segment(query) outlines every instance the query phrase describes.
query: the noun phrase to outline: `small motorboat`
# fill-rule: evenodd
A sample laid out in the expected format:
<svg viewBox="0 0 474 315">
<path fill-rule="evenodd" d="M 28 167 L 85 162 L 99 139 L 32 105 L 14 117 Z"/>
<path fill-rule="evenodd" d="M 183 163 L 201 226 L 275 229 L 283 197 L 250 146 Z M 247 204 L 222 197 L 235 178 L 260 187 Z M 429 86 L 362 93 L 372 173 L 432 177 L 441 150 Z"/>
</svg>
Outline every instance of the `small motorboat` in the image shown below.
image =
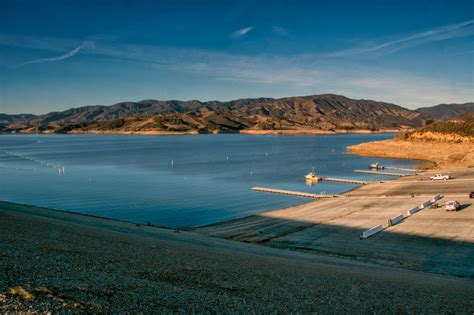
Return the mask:
<svg viewBox="0 0 474 315">
<path fill-rule="evenodd" d="M 382 169 L 386 168 L 378 163 L 373 163 L 369 165 L 368 168 L 371 169 L 375 169 L 377 170 Z"/>
<path fill-rule="evenodd" d="M 313 170 L 305 176 L 305 179 L 309 181 L 317 181 L 318 179 L 318 178 L 314 169 L 314 168 L 313 166 Z"/>
</svg>

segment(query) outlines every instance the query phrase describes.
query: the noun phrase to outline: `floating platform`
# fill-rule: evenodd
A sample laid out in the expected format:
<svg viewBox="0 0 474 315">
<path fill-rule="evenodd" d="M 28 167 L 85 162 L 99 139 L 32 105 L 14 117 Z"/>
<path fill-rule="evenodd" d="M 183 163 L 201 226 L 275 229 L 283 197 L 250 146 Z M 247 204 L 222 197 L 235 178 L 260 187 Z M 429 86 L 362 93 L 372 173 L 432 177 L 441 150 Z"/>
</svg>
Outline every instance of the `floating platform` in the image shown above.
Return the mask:
<svg viewBox="0 0 474 315">
<path fill-rule="evenodd" d="M 387 172 L 373 171 L 357 170 L 352 171 L 355 173 L 359 173 L 375 175 L 392 176 L 402 177 L 410 175 L 414 175 L 412 174 L 407 174 L 395 173 Z"/>
<path fill-rule="evenodd" d="M 253 190 L 251 191 L 270 193 L 295 196 L 297 197 L 310 198 L 316 199 L 323 198 L 332 198 L 339 197 L 340 195 L 318 194 L 309 193 L 303 192 L 284 190 L 269 188 L 258 187 L 254 187 L 250 189 Z"/>
<path fill-rule="evenodd" d="M 401 168 L 395 167 L 386 166 L 383 168 L 393 170 L 398 170 L 412 172 L 416 172 L 414 173 L 420 172 L 420 170 L 414 169 L 405 168 Z"/>
<path fill-rule="evenodd" d="M 328 181 L 337 182 L 354 184 L 363 185 L 370 183 L 366 181 L 365 181 L 349 179 L 336 178 L 324 177 L 319 177 L 318 180 L 321 181 Z"/>
</svg>

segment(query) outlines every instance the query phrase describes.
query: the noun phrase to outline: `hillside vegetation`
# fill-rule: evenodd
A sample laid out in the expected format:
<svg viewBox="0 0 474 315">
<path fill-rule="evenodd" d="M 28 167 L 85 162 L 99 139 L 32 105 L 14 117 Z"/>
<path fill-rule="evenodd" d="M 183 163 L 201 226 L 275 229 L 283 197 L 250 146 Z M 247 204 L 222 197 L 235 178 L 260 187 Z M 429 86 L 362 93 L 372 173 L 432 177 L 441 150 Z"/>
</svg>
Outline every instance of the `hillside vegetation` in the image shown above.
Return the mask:
<svg viewBox="0 0 474 315">
<path fill-rule="evenodd" d="M 98 105 L 75 108 L 60 112 L 54 112 L 22 119 L 3 119 L 3 124 L 0 124 L 0 131 L 12 133 L 218 133 L 247 131 L 286 130 L 291 131 L 300 130 L 327 131 L 331 132 L 341 130 L 365 130 L 369 131 L 410 129 L 422 125 L 423 121 L 420 113 L 393 104 L 368 100 L 357 100 L 338 95 L 327 94 L 321 95 L 275 99 L 269 98 L 243 99 L 225 102 L 214 101 L 202 102 L 196 100 L 188 101 L 170 101 L 148 100 L 137 102 L 124 102 L 109 106 Z"/>
<path fill-rule="evenodd" d="M 412 140 L 433 141 L 437 141 L 457 143 L 474 143 L 474 120 L 472 117 L 468 117 L 465 121 L 461 122 L 440 121 L 436 121 L 412 131 L 399 134 L 397 138 L 401 140 Z"/>
<path fill-rule="evenodd" d="M 444 104 L 412 110 L 390 103 L 359 99 L 351 99 L 340 95 L 331 94 L 278 98 L 252 98 L 229 101 L 212 101 L 202 102 L 197 100 L 183 101 L 174 100 L 164 101 L 150 99 L 137 102 L 123 102 L 108 106 L 102 105 L 92 105 L 39 115 L 22 114 L 16 115 L 0 114 L 0 132 L 7 133 L 136 133 L 147 134 L 198 133 L 231 133 L 235 132 L 265 134 L 311 134 L 341 132 L 405 131 L 422 126 L 424 122 L 432 120 L 445 120 L 462 116 L 474 112 L 474 103 L 458 104 Z M 412 133 L 412 138 L 420 137 L 426 139 L 439 137 L 444 131 L 445 125 L 440 125 L 441 130 L 425 130 L 423 135 Z M 456 130 L 452 134 L 464 137 L 468 135 Z M 448 141 L 465 141 L 465 138 L 456 137 Z M 438 124 L 428 128 L 438 128 Z"/>
</svg>

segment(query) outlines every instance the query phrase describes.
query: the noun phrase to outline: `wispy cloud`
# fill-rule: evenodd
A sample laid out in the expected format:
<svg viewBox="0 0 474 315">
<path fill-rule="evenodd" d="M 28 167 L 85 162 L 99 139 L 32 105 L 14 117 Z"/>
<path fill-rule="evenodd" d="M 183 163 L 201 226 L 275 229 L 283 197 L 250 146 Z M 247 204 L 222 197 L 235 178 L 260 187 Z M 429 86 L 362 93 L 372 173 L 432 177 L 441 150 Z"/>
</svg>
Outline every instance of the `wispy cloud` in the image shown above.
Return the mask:
<svg viewBox="0 0 474 315">
<path fill-rule="evenodd" d="M 233 32 L 232 32 L 230 36 L 236 38 L 236 37 L 240 37 L 245 35 L 253 29 L 253 26 L 249 26 L 237 30 Z"/>
<path fill-rule="evenodd" d="M 90 42 L 83 42 L 81 45 L 66 53 L 58 56 L 37 59 L 28 61 L 12 66 L 12 68 L 17 68 L 32 64 L 38 64 L 42 63 L 55 62 L 63 60 L 70 58 L 74 56 L 82 49 L 87 46 L 89 46 L 94 45 Z"/>
<path fill-rule="evenodd" d="M 279 26 L 273 26 L 272 28 L 272 32 L 281 36 L 288 36 L 289 32 L 287 29 Z"/>
<path fill-rule="evenodd" d="M 147 69 L 166 75 L 172 73 L 183 73 L 231 83 L 248 84 L 254 89 L 256 84 L 261 93 L 278 90 L 287 95 L 329 93 L 343 94 L 350 97 L 376 99 L 391 102 L 412 108 L 441 103 L 468 102 L 474 100 L 474 90 L 471 82 L 458 83 L 461 80 L 452 80 L 445 74 L 437 78 L 412 74 L 408 71 L 395 70 L 359 63 L 349 59 L 341 59 L 325 58 L 320 55 L 278 55 L 272 54 L 244 55 L 207 50 L 149 45 L 131 45 L 97 41 L 92 48 L 83 51 L 88 54 L 103 57 L 102 62 L 107 59 L 111 62 L 128 63 L 140 68 L 140 72 Z M 45 39 L 46 42 L 25 38 L 20 42 L 23 48 L 47 50 L 53 52 L 64 51 L 64 46 L 69 46 L 74 40 Z M 33 60 L 27 63 L 50 62 L 70 58 L 88 45 L 85 43 L 68 53 L 56 57 Z M 8 45 L 7 41 L 0 36 L 0 45 Z M 14 41 L 10 45 L 17 47 Z"/>
<path fill-rule="evenodd" d="M 398 39 L 370 45 L 363 47 L 358 47 L 339 51 L 328 54 L 331 57 L 344 57 L 370 53 L 381 52 L 389 53 L 411 46 L 419 45 L 425 43 L 450 39 L 460 37 L 465 37 L 474 35 L 474 19 L 458 23 L 446 25 L 410 35 Z"/>
<path fill-rule="evenodd" d="M 148 59 L 148 53 L 145 59 L 157 61 L 150 64 L 154 69 L 161 72 L 168 71 L 186 73 L 203 76 L 226 82 L 238 82 L 251 85 L 260 84 L 259 88 L 263 91 L 268 87 L 278 88 L 286 95 L 297 94 L 301 95 L 308 94 L 330 93 L 341 94 L 355 98 L 374 99 L 389 102 L 412 108 L 443 103 L 469 102 L 474 98 L 474 91 L 471 85 L 458 85 L 453 82 L 444 82 L 442 78 L 432 78 L 413 74 L 401 71 L 337 61 L 331 59 L 322 61 L 319 57 L 304 55 L 283 56 L 267 55 L 246 56 L 199 50 L 190 51 L 158 49 L 154 52 L 148 52 L 156 57 Z M 134 49 L 133 57 L 128 55 L 130 59 L 140 58 Z M 122 47 L 123 54 L 128 50 Z"/>
</svg>

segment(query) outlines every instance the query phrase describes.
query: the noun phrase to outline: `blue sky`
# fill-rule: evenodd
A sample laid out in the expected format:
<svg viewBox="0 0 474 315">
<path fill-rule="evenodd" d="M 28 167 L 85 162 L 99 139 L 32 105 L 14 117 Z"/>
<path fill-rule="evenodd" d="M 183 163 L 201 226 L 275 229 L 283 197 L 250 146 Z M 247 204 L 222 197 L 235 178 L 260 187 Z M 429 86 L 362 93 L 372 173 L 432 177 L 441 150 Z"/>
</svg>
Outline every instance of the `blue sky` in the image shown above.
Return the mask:
<svg viewBox="0 0 474 315">
<path fill-rule="evenodd" d="M 111 104 L 121 101 L 137 101 L 150 98 L 165 100 L 171 99 L 228 100 L 247 97 L 276 97 L 333 93 L 355 98 L 373 99 L 395 103 L 410 108 L 446 103 L 474 101 L 474 1 L 196 1 L 24 1 L 13 0 L 0 2 L 0 112 L 15 113 L 40 113 L 93 104 Z"/>
</svg>

